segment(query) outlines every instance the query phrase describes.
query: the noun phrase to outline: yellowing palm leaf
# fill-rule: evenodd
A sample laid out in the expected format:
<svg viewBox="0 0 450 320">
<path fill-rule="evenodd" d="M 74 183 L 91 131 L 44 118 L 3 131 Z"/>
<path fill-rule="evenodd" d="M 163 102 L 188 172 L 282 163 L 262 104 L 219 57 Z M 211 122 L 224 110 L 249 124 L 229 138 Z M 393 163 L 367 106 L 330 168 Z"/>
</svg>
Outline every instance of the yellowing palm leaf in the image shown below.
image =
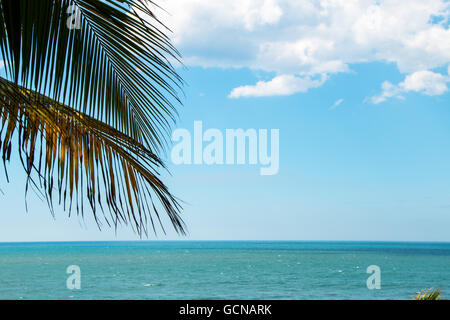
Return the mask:
<svg viewBox="0 0 450 320">
<path fill-rule="evenodd" d="M 108 0 L 104 1 L 90 0 L 59 1 L 39 0 L 0 0 L 0 59 L 5 60 L 6 78 L 0 78 L 0 148 L 4 164 L 10 159 L 15 133 L 18 141 L 17 150 L 28 178 L 27 187 L 31 183 L 43 189 L 52 209 L 54 193 L 58 193 L 58 202 L 70 211 L 74 202 L 77 212 L 83 214 L 86 198 L 99 226 L 105 221 L 110 227 L 129 222 L 138 234 L 147 234 L 148 219 L 156 233 L 155 218 L 162 227 L 159 213 L 162 209 L 168 216 L 177 232 L 184 233 L 184 225 L 179 215 L 180 205 L 158 177 L 163 164 L 157 155 L 164 146 L 175 112 L 172 102 L 178 100 L 176 88 L 180 86 L 181 80 L 169 62 L 168 57 L 178 59 L 178 54 L 162 31 L 164 27 L 153 17 L 153 23 L 142 20 L 135 10 L 152 17 L 148 0 Z M 67 7 L 75 4 L 81 16 L 79 29 L 67 29 Z"/>
</svg>

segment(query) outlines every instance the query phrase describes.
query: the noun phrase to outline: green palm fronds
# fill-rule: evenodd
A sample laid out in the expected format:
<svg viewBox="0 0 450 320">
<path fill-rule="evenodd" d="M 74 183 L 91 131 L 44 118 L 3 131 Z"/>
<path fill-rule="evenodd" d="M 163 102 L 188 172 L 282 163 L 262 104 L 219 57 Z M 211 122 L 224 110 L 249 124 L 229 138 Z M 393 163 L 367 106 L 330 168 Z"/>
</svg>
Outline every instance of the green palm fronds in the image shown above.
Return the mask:
<svg viewBox="0 0 450 320">
<path fill-rule="evenodd" d="M 74 206 L 77 213 L 83 215 L 85 207 L 83 199 L 87 199 L 98 225 L 106 224 L 117 227 L 120 223 L 130 224 L 139 235 L 147 234 L 147 222 L 156 233 L 156 222 L 162 227 L 160 212 L 165 212 L 177 232 L 184 234 L 185 227 L 180 216 L 180 205 L 158 176 L 165 166 L 158 155 L 165 149 L 167 137 L 176 115 L 175 104 L 179 103 L 178 92 L 183 82 L 169 61 L 179 59 L 179 55 L 165 34 L 169 30 L 154 17 L 150 9 L 151 1 L 141 0 L 0 0 L 0 60 L 4 60 L 6 78 L 0 77 L 0 150 L 5 167 L 13 149 L 13 141 L 18 141 L 17 150 L 27 177 L 27 190 L 30 183 L 44 191 L 51 209 L 53 208 L 54 194 L 58 194 L 58 202 L 70 211 Z M 79 11 L 80 25 L 74 29 L 67 27 L 69 6 L 74 6 Z M 142 13 L 148 18 L 142 19 Z"/>
</svg>

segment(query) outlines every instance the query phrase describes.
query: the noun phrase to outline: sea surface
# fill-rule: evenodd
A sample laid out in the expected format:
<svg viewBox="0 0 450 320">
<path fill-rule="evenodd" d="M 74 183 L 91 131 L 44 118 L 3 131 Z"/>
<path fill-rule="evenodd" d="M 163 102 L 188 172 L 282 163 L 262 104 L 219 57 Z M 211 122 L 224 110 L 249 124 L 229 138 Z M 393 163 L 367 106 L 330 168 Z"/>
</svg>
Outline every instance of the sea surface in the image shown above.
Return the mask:
<svg viewBox="0 0 450 320">
<path fill-rule="evenodd" d="M 146 241 L 140 242 L 0 243 L 0 299 L 411 299 L 421 288 L 440 287 L 445 298 L 450 299 L 450 243 L 325 242 L 243 242 Z M 380 267 L 380 289 L 368 290 L 367 279 L 372 275 L 367 273 L 367 268 L 373 265 Z M 68 289 L 67 279 L 75 274 L 66 273 L 68 267 L 74 265 L 80 268 L 80 289 Z M 68 286 L 75 284 L 72 276 Z"/>
</svg>

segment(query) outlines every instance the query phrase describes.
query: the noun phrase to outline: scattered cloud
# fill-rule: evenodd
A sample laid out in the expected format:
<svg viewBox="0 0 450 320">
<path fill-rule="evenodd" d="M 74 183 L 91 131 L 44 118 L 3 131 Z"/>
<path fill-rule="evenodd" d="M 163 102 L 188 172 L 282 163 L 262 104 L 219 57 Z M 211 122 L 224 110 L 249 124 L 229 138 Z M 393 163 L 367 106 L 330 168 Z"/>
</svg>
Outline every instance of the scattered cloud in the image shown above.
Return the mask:
<svg viewBox="0 0 450 320">
<path fill-rule="evenodd" d="M 312 88 L 319 87 L 326 81 L 326 77 L 324 75 L 319 79 L 313 79 L 309 77 L 299 77 L 292 75 L 280 75 L 269 81 L 260 81 L 255 84 L 257 85 L 249 85 L 238 87 L 232 90 L 228 98 L 253 97 L 278 96 L 285 95 L 289 95 L 300 92 L 305 92 Z"/>
<path fill-rule="evenodd" d="M 345 99 L 340 99 L 336 101 L 335 101 L 333 105 L 329 108 L 330 111 L 335 109 L 336 108 L 340 105 L 341 105 L 344 100 Z"/>
<path fill-rule="evenodd" d="M 407 75 L 404 81 L 396 85 L 386 81 L 382 85 L 382 93 L 369 99 L 372 103 L 377 104 L 383 102 L 392 97 L 403 98 L 403 93 L 410 92 L 418 92 L 430 96 L 441 95 L 448 91 L 447 82 L 450 82 L 450 77 L 437 73 L 425 70 Z"/>
<path fill-rule="evenodd" d="M 445 66 L 450 62 L 450 32 L 448 25 L 450 14 L 450 3 L 445 0 L 410 0 L 406 1 L 384 0 L 246 0 L 213 1 L 193 0 L 161 0 L 159 4 L 168 12 L 155 9 L 158 16 L 173 30 L 172 39 L 183 55 L 185 64 L 193 66 L 231 68 L 246 68 L 276 73 L 272 80 L 234 89 L 229 97 L 261 96 L 259 89 L 269 87 L 273 94 L 289 94 L 304 92 L 310 77 L 328 77 L 333 74 L 350 71 L 351 64 L 377 61 L 394 63 L 400 72 L 408 75 Z M 417 91 L 426 94 L 436 92 L 425 89 Z M 286 89 L 275 88 L 281 83 L 286 84 Z M 438 92 L 444 90 L 442 84 Z M 388 90 L 386 94 L 394 94 Z"/>
<path fill-rule="evenodd" d="M 398 86 L 396 86 L 390 82 L 386 81 L 381 84 L 382 89 L 382 93 L 372 97 L 365 100 L 369 101 L 374 104 L 378 104 L 383 102 L 387 100 L 389 98 L 394 97 L 402 99 L 404 99 L 405 98 L 401 95 L 401 91 Z"/>
<path fill-rule="evenodd" d="M 448 90 L 447 85 L 449 78 L 440 74 L 429 71 L 419 71 L 407 76 L 403 82 L 399 86 L 406 92 L 413 91 L 418 92 L 422 92 L 423 94 L 432 96 L 436 95 L 440 95 L 444 93 Z"/>
</svg>

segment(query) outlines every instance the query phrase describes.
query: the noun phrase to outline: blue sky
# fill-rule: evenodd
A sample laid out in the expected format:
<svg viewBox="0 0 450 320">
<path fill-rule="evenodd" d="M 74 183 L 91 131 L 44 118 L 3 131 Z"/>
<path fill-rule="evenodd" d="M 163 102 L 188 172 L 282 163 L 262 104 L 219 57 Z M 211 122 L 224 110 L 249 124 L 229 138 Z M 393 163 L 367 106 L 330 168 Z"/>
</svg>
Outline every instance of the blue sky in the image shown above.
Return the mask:
<svg viewBox="0 0 450 320">
<path fill-rule="evenodd" d="M 185 201 L 183 216 L 190 230 L 187 239 L 266 240 L 367 240 L 450 241 L 450 95 L 448 91 L 450 54 L 450 37 L 447 21 L 449 14 L 447 1 L 410 1 L 401 5 L 394 1 L 304 1 L 301 9 L 296 1 L 244 1 L 244 9 L 231 0 L 227 9 L 217 2 L 204 3 L 188 0 L 178 2 L 167 0 L 162 2 L 172 15 L 163 19 L 174 29 L 173 41 L 183 54 L 186 67 L 179 70 L 187 84 L 177 127 L 193 131 L 193 121 L 202 120 L 204 129 L 280 129 L 280 171 L 274 176 L 261 176 L 256 165 L 172 165 L 167 155 L 170 173 L 164 178 L 175 194 Z M 84 221 L 57 210 L 56 219 L 52 218 L 45 204 L 30 193 L 27 214 L 24 207 L 23 176 L 17 164 L 11 164 L 13 180 L 8 186 L 1 175 L 2 223 L 0 227 L 0 241 L 75 240 L 134 240 L 138 237 L 124 227 L 116 234 L 107 228 L 100 233 L 88 215 Z M 182 239 L 170 232 L 158 239 Z"/>
</svg>

